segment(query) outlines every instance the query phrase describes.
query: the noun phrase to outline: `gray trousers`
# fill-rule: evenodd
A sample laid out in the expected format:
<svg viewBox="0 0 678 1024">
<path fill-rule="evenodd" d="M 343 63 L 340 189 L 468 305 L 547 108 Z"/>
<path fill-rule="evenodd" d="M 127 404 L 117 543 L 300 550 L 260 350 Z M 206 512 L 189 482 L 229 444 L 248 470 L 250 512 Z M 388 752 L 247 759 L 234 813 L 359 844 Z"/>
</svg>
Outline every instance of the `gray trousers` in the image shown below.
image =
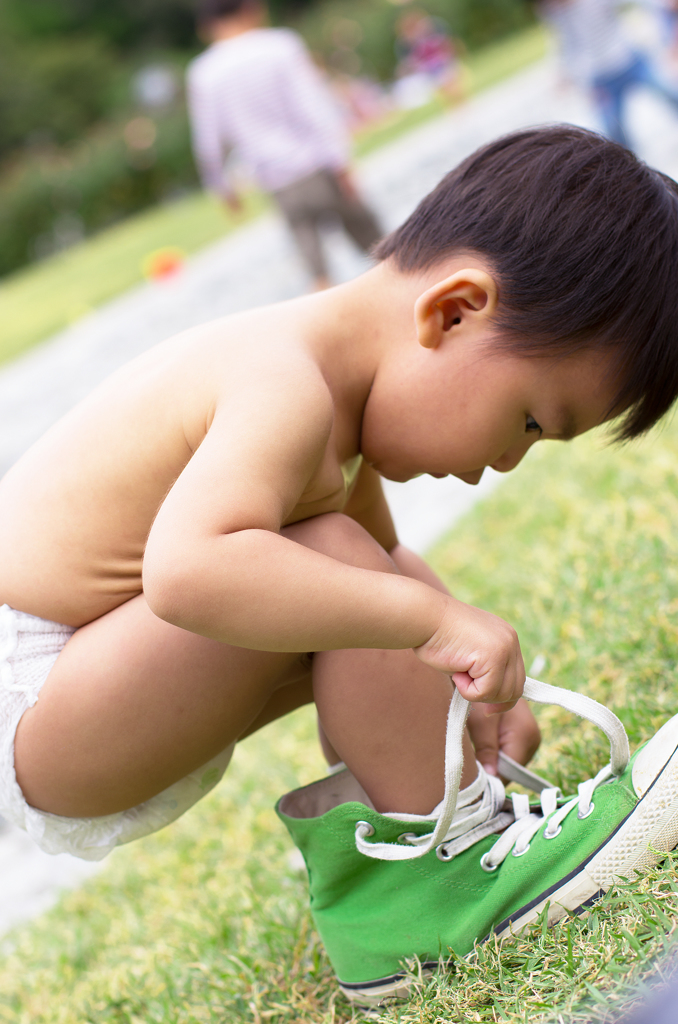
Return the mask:
<svg viewBox="0 0 678 1024">
<path fill-rule="evenodd" d="M 321 227 L 323 223 L 338 221 L 347 233 L 363 251 L 367 252 L 382 236 L 382 232 L 373 213 L 359 198 L 348 198 L 341 189 L 335 175 L 329 170 L 321 170 L 272 193 L 280 208 L 293 234 L 301 254 L 310 272 L 315 278 L 327 276 L 327 265 L 321 242 Z"/>
</svg>

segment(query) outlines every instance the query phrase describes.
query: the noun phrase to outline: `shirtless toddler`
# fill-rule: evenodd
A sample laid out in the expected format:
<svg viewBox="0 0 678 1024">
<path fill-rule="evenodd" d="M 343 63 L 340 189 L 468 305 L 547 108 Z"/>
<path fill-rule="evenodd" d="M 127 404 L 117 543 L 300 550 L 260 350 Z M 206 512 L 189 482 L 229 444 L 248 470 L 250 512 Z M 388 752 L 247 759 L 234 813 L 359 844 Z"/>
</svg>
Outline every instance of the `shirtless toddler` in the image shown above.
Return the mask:
<svg viewBox="0 0 678 1024">
<path fill-rule="evenodd" d="M 617 433 L 626 439 L 645 432 L 669 409 L 678 393 L 677 303 L 678 189 L 623 149 L 584 130 L 563 126 L 521 132 L 485 147 L 446 177 L 403 226 L 376 248 L 376 265 L 357 279 L 330 291 L 211 322 L 166 341 L 118 371 L 44 435 L 0 481 L 0 814 L 27 829 L 45 850 L 95 858 L 174 819 L 220 779 L 238 740 L 302 704 L 315 701 L 329 763 L 343 762 L 367 809 L 405 821 L 430 822 L 446 792 L 446 722 L 453 692 L 480 706 L 464 735 L 460 790 L 470 792 L 498 773 L 498 751 L 524 765 L 537 747 L 538 729 L 522 697 L 525 674 L 518 638 L 508 623 L 451 597 L 429 566 L 399 544 L 379 480 L 452 475 L 476 485 L 486 466 L 510 472 L 538 440 L 567 440 L 618 416 Z"/>
</svg>

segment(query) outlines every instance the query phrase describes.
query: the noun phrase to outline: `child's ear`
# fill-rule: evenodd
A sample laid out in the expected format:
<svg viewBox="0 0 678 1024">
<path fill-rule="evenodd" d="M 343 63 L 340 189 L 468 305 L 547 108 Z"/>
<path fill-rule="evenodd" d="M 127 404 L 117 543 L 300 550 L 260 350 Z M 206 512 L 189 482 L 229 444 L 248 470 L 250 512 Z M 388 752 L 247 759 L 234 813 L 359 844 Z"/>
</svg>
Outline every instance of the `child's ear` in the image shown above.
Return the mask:
<svg viewBox="0 0 678 1024">
<path fill-rule="evenodd" d="M 496 283 L 488 273 L 478 268 L 466 268 L 435 284 L 419 297 L 414 306 L 415 323 L 419 345 L 426 348 L 436 348 L 448 332 L 458 328 L 466 328 L 486 321 L 494 315 L 497 306 L 498 294 Z"/>
</svg>

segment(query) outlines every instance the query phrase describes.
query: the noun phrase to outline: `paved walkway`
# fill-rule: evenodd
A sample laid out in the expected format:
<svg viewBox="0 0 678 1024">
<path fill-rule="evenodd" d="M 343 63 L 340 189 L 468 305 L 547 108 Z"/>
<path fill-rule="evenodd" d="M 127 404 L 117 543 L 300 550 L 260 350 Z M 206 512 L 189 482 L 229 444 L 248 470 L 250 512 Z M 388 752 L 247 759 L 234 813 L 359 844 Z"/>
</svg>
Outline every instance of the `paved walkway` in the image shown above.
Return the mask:
<svg viewBox="0 0 678 1024">
<path fill-rule="evenodd" d="M 0 373 L 0 473 L 5 471 L 35 438 L 118 365 L 176 331 L 248 307 L 293 297 L 306 289 L 307 281 L 281 222 L 270 214 L 194 257 L 176 281 L 139 287 L 90 315 Z M 546 62 L 532 67 L 449 114 L 427 124 L 377 152 L 361 164 L 362 186 L 388 229 L 397 225 L 449 168 L 486 141 L 521 126 L 567 120 L 596 128 L 582 96 L 557 90 L 552 66 Z M 42 854 L 23 833 L 8 828 L 0 833 L 0 935 L 18 921 L 40 912 L 52 903 L 61 887 L 77 884 L 97 867 L 64 855 L 54 858 Z M 488 473 L 477 489 L 455 480 L 436 481 L 426 476 L 406 485 L 389 484 L 387 488 L 402 541 L 422 552 L 463 512 L 495 485 L 496 475 Z M 647 161 L 674 175 L 678 173 L 678 125 L 664 106 L 651 96 L 639 95 L 633 101 L 632 122 L 639 151 Z M 365 262 L 341 237 L 330 238 L 330 254 L 335 279 L 346 280 L 360 272 Z"/>
</svg>

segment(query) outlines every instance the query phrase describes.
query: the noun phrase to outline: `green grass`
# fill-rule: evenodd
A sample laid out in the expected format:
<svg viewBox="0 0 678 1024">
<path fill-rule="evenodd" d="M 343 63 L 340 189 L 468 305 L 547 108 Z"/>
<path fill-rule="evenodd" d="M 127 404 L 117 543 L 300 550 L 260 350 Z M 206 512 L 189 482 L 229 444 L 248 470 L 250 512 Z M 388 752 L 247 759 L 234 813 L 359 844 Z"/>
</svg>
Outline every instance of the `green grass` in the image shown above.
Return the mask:
<svg viewBox="0 0 678 1024">
<path fill-rule="evenodd" d="M 112 227 L 59 254 L 21 270 L 0 281 L 0 362 L 6 361 L 76 320 L 99 305 L 126 291 L 143 280 L 143 259 L 153 250 L 174 245 L 189 254 L 198 250 L 259 214 L 266 206 L 266 199 L 259 192 L 249 192 L 246 197 L 243 211 L 236 216 L 227 212 L 214 196 L 199 193 L 153 208 Z"/>
<path fill-rule="evenodd" d="M 84 314 L 143 280 L 142 263 L 149 252 L 165 246 L 175 246 L 191 254 L 259 215 L 267 205 L 267 199 L 255 191 L 248 194 L 244 211 L 237 216 L 227 213 L 215 198 L 202 194 L 193 194 L 141 213 L 57 255 L 21 270 L 0 281 L 0 362 L 6 361 L 78 319 Z M 469 90 L 475 92 L 493 84 L 543 55 L 545 51 L 545 34 L 537 26 L 468 56 Z M 443 102 L 437 99 L 421 108 L 393 115 L 380 124 L 362 133 L 356 141 L 356 154 L 362 156 L 445 110 Z"/>
<path fill-rule="evenodd" d="M 222 785 L 172 827 L 114 854 L 101 874 L 34 923 L 19 928 L 5 942 L 0 974 L 0 1021 L 9 1024 L 221 1024 L 226 1022 L 336 1024 L 352 1019 L 350 1009 L 333 988 L 331 972 L 310 921 L 304 879 L 289 863 L 290 843 L 272 808 L 278 795 L 322 772 L 310 708 L 243 742 Z M 523 466 L 431 552 L 431 560 L 458 596 L 503 615 L 517 626 L 528 665 L 538 653 L 546 657 L 545 680 L 586 692 L 617 710 L 635 748 L 676 711 L 678 686 L 678 424 L 642 443 L 621 449 L 602 448 L 600 438 L 583 438 L 569 445 L 537 444 Z M 667 972 L 676 959 L 671 937 L 678 922 L 678 861 L 675 857 L 640 881 L 613 889 L 591 914 L 504 944 L 500 954 L 491 943 L 418 988 L 407 1003 L 380 1013 L 382 1024 L 435 1024 L 439 1022 L 616 1021 L 638 996 L 638 985 L 658 969 Z M 559 709 L 537 708 L 545 739 L 535 767 L 569 789 L 603 765 L 608 754 L 603 736 Z"/>
</svg>

